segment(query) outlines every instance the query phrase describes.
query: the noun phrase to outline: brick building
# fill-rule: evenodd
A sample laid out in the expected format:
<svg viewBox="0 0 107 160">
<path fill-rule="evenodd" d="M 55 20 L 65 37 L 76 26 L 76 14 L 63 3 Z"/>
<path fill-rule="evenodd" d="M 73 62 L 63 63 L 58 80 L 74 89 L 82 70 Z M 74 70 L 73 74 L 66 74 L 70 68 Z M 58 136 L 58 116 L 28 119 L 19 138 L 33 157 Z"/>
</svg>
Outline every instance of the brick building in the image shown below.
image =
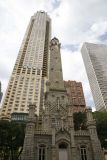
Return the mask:
<svg viewBox="0 0 107 160">
<path fill-rule="evenodd" d="M 70 99 L 70 100 L 72 103 L 73 107 L 73 111 L 75 112 L 79 112 L 80 110 L 80 112 L 85 110 L 86 109 L 86 105 L 83 91 L 82 83 L 80 82 L 72 81 L 68 80 L 70 81 L 64 81 L 64 84 L 67 91 L 67 95 Z"/>
</svg>

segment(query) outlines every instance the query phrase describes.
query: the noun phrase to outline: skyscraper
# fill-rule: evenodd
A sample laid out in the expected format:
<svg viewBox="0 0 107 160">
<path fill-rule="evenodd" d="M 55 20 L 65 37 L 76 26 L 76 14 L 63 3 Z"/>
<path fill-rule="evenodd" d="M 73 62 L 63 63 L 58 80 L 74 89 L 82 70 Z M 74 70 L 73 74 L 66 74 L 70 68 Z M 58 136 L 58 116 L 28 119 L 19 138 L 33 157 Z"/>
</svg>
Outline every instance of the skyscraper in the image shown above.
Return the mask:
<svg viewBox="0 0 107 160">
<path fill-rule="evenodd" d="M 84 43 L 81 52 L 82 50 L 82 54 L 86 70 L 90 85 L 90 86 L 94 100 L 96 109 L 98 111 L 107 110 L 107 46 L 103 44 L 96 44 L 88 43 Z"/>
<path fill-rule="evenodd" d="M 65 87 L 67 91 L 67 94 L 73 106 L 73 112 L 81 112 L 85 111 L 86 107 L 86 106 L 83 90 L 82 83 L 80 82 L 72 81 L 68 80 L 70 81 L 64 81 Z"/>
<path fill-rule="evenodd" d="M 51 33 L 51 21 L 49 17 L 46 12 L 40 11 L 39 11 L 31 17 L 31 19 L 26 32 L 20 49 L 18 55 L 13 71 L 11 76 L 5 96 L 3 103 L 1 114 L 2 117 L 9 117 L 11 113 L 16 112 L 20 112 L 24 113 L 28 112 L 28 105 L 31 101 L 32 102 L 36 103 L 37 107 L 37 111 L 38 113 L 40 109 L 39 106 L 43 107 L 42 106 L 43 100 L 44 85 L 46 78 L 47 80 L 48 74 L 48 66 L 49 60 L 48 62 L 49 52 L 49 44 Z"/>
</svg>

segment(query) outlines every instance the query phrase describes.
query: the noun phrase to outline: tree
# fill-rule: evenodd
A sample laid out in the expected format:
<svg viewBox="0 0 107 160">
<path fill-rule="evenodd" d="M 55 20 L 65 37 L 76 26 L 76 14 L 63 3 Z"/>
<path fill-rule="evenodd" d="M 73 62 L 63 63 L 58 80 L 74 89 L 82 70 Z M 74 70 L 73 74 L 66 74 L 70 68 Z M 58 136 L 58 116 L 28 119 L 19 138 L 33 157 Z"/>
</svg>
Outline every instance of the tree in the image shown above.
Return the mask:
<svg viewBox="0 0 107 160">
<path fill-rule="evenodd" d="M 20 152 L 20 148 L 24 147 L 23 146 L 24 138 L 25 126 L 26 125 L 22 123 L 8 122 L 10 121 L 1 120 L 0 123 L 0 158 L 1 158 L 0 160 L 10 160 L 11 157 L 11 160 L 17 160 L 19 156 Z"/>
<path fill-rule="evenodd" d="M 93 116 L 96 120 L 97 131 L 99 139 L 100 139 L 102 148 L 106 148 L 107 150 L 107 112 L 101 112 L 95 111 L 97 112 L 93 112 Z"/>
<path fill-rule="evenodd" d="M 98 136 L 100 140 L 102 148 L 106 148 L 107 150 L 107 112 L 101 112 L 95 111 L 97 112 L 93 112 L 93 118 L 96 119 L 96 124 Z M 81 130 L 86 129 L 87 129 L 86 124 L 87 120 L 86 117 L 86 113 L 77 112 L 79 113 L 74 113 L 74 129 L 76 130 L 83 129 Z"/>
<path fill-rule="evenodd" d="M 79 130 L 79 129 L 83 130 L 87 128 L 86 125 L 86 116 L 85 112 L 77 112 L 79 113 L 75 113 L 73 114 L 74 124 L 74 128 L 75 130 Z"/>
</svg>

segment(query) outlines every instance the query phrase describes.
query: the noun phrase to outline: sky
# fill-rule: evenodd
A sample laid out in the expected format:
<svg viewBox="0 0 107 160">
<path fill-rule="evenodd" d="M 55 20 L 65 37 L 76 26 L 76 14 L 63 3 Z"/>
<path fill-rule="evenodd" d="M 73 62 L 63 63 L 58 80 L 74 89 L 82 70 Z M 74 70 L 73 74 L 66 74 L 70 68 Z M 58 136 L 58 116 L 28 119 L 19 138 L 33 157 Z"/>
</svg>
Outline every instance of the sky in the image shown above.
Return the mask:
<svg viewBox="0 0 107 160">
<path fill-rule="evenodd" d="M 0 80 L 2 84 L 2 90 L 4 95 L 16 60 L 21 43 L 31 16 L 38 11 L 42 10 L 46 11 L 52 20 L 52 37 L 57 37 L 61 43 L 61 53 L 63 72 L 63 76 L 64 80 L 74 80 L 82 83 L 86 102 L 87 106 L 91 106 L 95 110 L 94 104 L 90 88 L 85 69 L 81 54 L 81 47 L 84 42 L 101 43 L 107 44 L 107 0 L 0 0 Z"/>
</svg>

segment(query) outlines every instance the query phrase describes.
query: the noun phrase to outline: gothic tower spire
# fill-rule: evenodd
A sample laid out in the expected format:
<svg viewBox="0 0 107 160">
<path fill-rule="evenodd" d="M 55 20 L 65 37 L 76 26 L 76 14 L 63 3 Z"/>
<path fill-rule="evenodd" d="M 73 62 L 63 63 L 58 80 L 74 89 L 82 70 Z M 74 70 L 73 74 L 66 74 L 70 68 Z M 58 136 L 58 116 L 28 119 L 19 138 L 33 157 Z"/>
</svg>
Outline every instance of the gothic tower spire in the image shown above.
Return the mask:
<svg viewBox="0 0 107 160">
<path fill-rule="evenodd" d="M 64 85 L 62 71 L 61 57 L 60 52 L 60 44 L 58 39 L 54 37 L 51 41 L 50 44 L 50 61 L 49 74 L 50 88 L 49 86 L 50 90 L 65 90 Z"/>
</svg>

